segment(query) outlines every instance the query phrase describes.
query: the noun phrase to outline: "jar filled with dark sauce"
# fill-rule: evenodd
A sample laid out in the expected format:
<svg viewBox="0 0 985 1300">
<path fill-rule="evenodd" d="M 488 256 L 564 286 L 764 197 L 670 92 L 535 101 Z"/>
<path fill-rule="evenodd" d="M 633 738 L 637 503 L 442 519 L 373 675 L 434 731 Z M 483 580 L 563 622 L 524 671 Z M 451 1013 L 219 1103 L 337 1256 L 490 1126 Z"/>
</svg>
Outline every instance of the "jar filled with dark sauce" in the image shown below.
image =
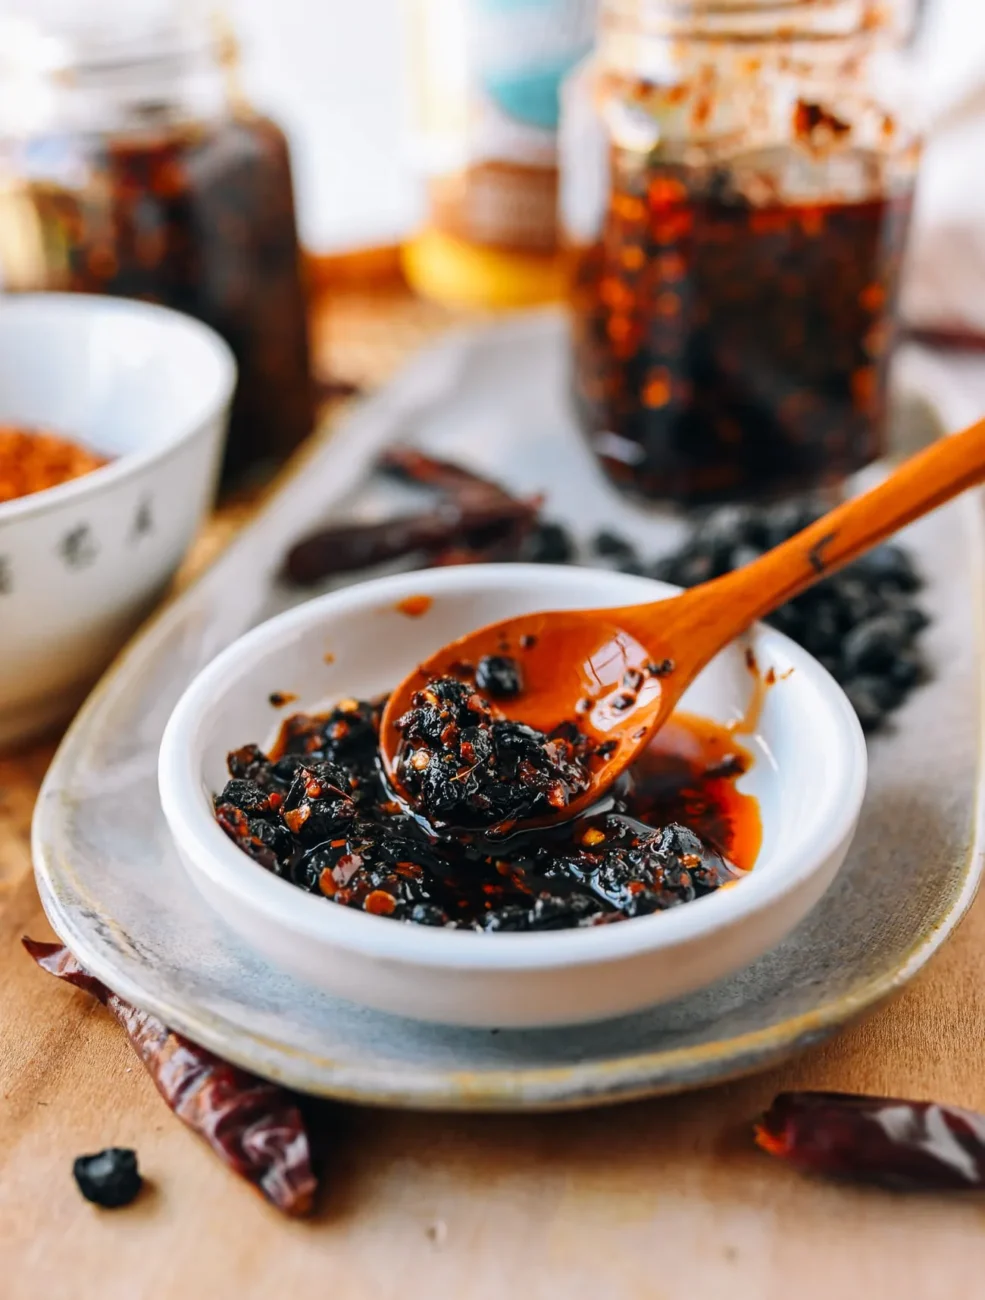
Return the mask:
<svg viewBox="0 0 985 1300">
<path fill-rule="evenodd" d="M 915 14 L 912 1 L 830 0 L 604 0 L 598 50 L 567 84 L 562 132 L 562 214 L 573 261 L 572 342 L 574 399 L 581 424 L 605 472 L 616 485 L 639 497 L 689 504 L 774 497 L 835 485 L 879 455 L 884 446 L 888 365 L 896 332 L 896 302 L 919 150 L 917 136 L 905 119 L 906 85 L 898 73 Z"/>
<path fill-rule="evenodd" d="M 109 21 L 105 14 L 61 31 L 41 33 L 26 46 L 5 89 L 0 131 L 0 278 L 8 291 L 47 290 L 110 294 L 165 305 L 198 318 L 220 333 L 235 353 L 239 374 L 223 468 L 226 484 L 283 459 L 311 430 L 314 413 L 306 311 L 288 145 L 280 127 L 252 110 L 236 89 L 232 46 L 202 16 L 182 17 L 176 6 L 174 18 Z"/>
</svg>

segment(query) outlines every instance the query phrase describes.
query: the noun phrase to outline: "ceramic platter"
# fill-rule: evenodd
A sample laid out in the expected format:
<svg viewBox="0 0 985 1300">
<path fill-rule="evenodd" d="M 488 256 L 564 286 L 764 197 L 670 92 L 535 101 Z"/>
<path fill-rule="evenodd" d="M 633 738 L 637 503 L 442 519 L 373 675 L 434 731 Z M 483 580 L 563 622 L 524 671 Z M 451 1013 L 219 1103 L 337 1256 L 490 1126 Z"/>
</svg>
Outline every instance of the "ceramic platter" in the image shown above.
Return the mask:
<svg viewBox="0 0 985 1300">
<path fill-rule="evenodd" d="M 150 624 L 99 685 L 67 735 L 45 781 L 34 823 L 35 862 L 43 904 L 55 929 L 97 976 L 174 1027 L 238 1063 L 309 1093 L 398 1106 L 500 1110 L 588 1105 L 708 1084 L 759 1068 L 821 1039 L 904 984 L 940 947 L 970 904 L 981 874 L 982 542 L 978 498 L 966 498 L 910 530 L 908 540 L 929 583 L 924 598 L 934 620 L 925 643 L 935 674 L 870 746 L 870 782 L 857 839 L 835 884 L 786 943 L 738 975 L 670 1005 L 620 1020 L 567 1030 L 495 1032 L 423 1025 L 337 1002 L 265 965 L 203 904 L 176 859 L 157 800 L 157 746 L 172 706 L 196 671 L 242 631 L 297 601 L 276 577 L 287 544 L 318 521 L 375 517 L 413 500 L 408 489 L 377 483 L 370 472 L 374 455 L 391 440 L 408 440 L 481 468 L 515 489 L 548 493 L 549 513 L 585 536 L 607 523 L 638 538 L 653 556 L 674 542 L 676 524 L 635 511 L 603 488 L 566 412 L 562 321 L 544 313 L 450 337 L 416 359 L 399 379 L 365 403 L 294 472 L 265 512 L 203 578 Z M 919 439 L 929 410 L 947 428 L 969 420 L 985 408 L 985 392 L 976 396 L 972 370 L 915 351 L 901 360 L 896 443 Z"/>
</svg>

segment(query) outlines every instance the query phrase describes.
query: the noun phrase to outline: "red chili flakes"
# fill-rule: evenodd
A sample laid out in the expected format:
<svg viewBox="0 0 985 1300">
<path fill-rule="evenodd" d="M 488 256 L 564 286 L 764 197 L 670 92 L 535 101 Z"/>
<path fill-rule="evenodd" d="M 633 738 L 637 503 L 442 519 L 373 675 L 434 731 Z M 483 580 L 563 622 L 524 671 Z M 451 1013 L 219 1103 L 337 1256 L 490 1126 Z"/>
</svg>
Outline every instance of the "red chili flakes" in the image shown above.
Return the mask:
<svg viewBox="0 0 985 1300">
<path fill-rule="evenodd" d="M 395 911 L 396 901 L 393 895 L 383 890 L 374 890 L 365 897 L 364 910 L 374 915 L 389 916 Z"/>
<path fill-rule="evenodd" d="M 628 222 L 641 222 L 647 217 L 646 208 L 642 200 L 626 195 L 617 195 L 613 198 L 612 205 L 613 213 Z"/>
<path fill-rule="evenodd" d="M 672 204 L 684 202 L 687 198 L 687 190 L 683 183 L 675 178 L 664 176 L 658 176 L 648 186 L 647 194 L 651 209 L 666 207 Z"/>
<path fill-rule="evenodd" d="M 800 219 L 801 228 L 804 234 L 810 238 L 817 238 L 823 234 L 825 225 L 825 215 L 822 208 L 806 208 L 801 212 Z M 800 293 L 800 285 L 795 285 L 794 292 Z M 791 281 L 795 283 L 795 277 L 791 277 Z"/>
<path fill-rule="evenodd" d="M 631 321 L 625 316 L 614 316 L 608 321 L 607 332 L 611 340 L 616 343 L 628 341 L 632 335 L 633 327 Z"/>
<path fill-rule="evenodd" d="M 669 370 L 665 367 L 657 367 L 652 371 L 643 391 L 643 400 L 645 405 L 649 407 L 663 407 L 671 400 L 672 392 L 672 378 Z"/>
<path fill-rule="evenodd" d="M 51 432 L 9 425 L 0 425 L 0 503 L 16 499 L 53 487 L 82 476 L 107 464 L 107 459 Z"/>
<path fill-rule="evenodd" d="M 602 282 L 599 289 L 600 297 L 607 305 L 615 310 L 627 311 L 632 309 L 634 296 L 631 289 L 626 286 L 618 279 L 610 277 Z"/>
<path fill-rule="evenodd" d="M 310 806 L 306 804 L 296 809 L 283 813 L 283 820 L 293 834 L 299 833 L 311 815 L 311 810 Z"/>
</svg>

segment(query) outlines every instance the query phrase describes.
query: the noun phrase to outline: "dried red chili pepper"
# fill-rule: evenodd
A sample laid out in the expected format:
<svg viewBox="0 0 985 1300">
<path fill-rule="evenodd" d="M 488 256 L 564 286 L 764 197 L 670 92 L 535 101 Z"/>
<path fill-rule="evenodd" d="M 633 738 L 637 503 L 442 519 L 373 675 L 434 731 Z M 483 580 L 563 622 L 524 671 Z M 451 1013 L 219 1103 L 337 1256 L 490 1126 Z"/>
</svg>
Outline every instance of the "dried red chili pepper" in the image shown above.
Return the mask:
<svg viewBox="0 0 985 1300">
<path fill-rule="evenodd" d="M 496 482 L 485 478 L 456 463 L 429 456 L 413 447 L 398 445 L 385 450 L 377 462 L 377 468 L 392 477 L 438 490 L 459 502 L 514 502 L 514 498 Z"/>
<path fill-rule="evenodd" d="M 420 553 L 430 564 L 445 565 L 515 559 L 523 540 L 535 520 L 541 503 L 540 497 L 515 499 L 497 484 L 455 464 L 430 457 L 409 447 L 394 447 L 384 453 L 377 465 L 382 471 L 406 481 L 437 489 L 445 497 L 436 510 L 365 525 L 344 524 L 315 533 L 297 543 L 290 551 L 284 568 L 287 579 L 304 587 L 337 575 Z"/>
<path fill-rule="evenodd" d="M 900 1190 L 975 1189 L 985 1188 L 985 1115 L 937 1103 L 839 1093 L 803 1091 L 779 1094 L 755 1126 L 755 1140 L 761 1148 L 801 1169 Z"/>
<path fill-rule="evenodd" d="M 517 526 L 532 520 L 537 508 L 529 502 L 509 501 L 474 509 L 463 509 L 451 502 L 426 515 L 409 515 L 383 522 L 364 525 L 344 524 L 315 533 L 295 545 L 288 554 L 285 571 L 289 580 L 299 586 L 311 585 L 328 577 L 365 568 L 390 560 L 422 553 L 436 563 L 452 549 L 469 552 L 487 549 L 494 541 L 511 538 Z"/>
<path fill-rule="evenodd" d="M 41 968 L 95 996 L 119 1021 L 170 1110 L 209 1145 L 228 1167 L 258 1188 L 271 1203 L 290 1216 L 300 1217 L 310 1213 L 317 1184 L 311 1168 L 308 1138 L 299 1109 L 285 1090 L 234 1066 L 169 1029 L 159 1019 L 131 1005 L 89 974 L 63 945 L 22 938 L 23 946 Z"/>
</svg>

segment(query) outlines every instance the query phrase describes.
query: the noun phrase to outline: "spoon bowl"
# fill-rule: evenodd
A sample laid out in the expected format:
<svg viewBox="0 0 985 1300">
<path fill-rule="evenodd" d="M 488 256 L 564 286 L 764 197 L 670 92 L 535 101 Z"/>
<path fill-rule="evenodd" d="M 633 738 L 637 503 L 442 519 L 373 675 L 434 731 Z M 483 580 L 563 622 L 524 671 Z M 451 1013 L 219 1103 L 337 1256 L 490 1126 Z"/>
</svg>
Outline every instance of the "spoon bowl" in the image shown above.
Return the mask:
<svg viewBox="0 0 985 1300">
<path fill-rule="evenodd" d="M 604 785 L 600 779 L 608 764 L 621 770 L 640 752 L 653 728 L 647 719 L 663 695 L 663 679 L 673 674 L 673 666 L 652 652 L 632 630 L 632 610 L 616 609 L 540 611 L 503 620 L 456 640 L 422 662 L 389 697 L 381 724 L 381 754 L 391 788 L 405 802 L 397 759 L 402 739 L 400 719 L 412 705 L 415 694 L 431 679 L 470 672 L 486 656 L 510 656 L 519 667 L 524 688 L 516 698 L 495 700 L 498 713 L 547 733 L 576 716 L 579 728 L 599 746 L 592 787 L 566 804 L 565 817 L 573 816 L 597 800 Z M 524 824 L 533 826 L 549 818 L 531 818 Z"/>
</svg>

